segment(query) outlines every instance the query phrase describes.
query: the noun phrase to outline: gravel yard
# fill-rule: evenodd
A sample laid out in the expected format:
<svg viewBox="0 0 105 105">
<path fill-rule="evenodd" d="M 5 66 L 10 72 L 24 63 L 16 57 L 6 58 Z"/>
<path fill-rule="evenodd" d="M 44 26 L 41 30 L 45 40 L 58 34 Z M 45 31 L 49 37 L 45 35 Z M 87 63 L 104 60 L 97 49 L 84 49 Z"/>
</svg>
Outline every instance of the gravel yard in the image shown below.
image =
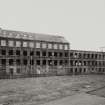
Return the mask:
<svg viewBox="0 0 105 105">
<path fill-rule="evenodd" d="M 105 86 L 105 75 L 77 75 L 75 76 L 57 76 L 45 77 L 29 78 L 11 79 L 5 79 L 0 80 L 0 105 L 38 105 L 44 103 L 46 103 L 53 100 L 59 99 L 64 97 L 73 95 L 79 93 L 91 91 Z M 105 94 L 105 89 L 101 92 Z"/>
</svg>

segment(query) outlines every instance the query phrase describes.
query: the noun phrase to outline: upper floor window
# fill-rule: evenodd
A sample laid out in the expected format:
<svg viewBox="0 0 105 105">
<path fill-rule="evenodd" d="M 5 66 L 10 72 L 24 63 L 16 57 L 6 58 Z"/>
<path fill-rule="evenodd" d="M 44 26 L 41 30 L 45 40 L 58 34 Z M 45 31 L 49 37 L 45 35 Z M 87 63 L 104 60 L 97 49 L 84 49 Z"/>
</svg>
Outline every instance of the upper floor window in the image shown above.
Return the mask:
<svg viewBox="0 0 105 105">
<path fill-rule="evenodd" d="M 21 47 L 21 42 L 20 41 L 16 41 L 16 47 Z"/>
<path fill-rule="evenodd" d="M 56 44 L 54 44 L 54 49 L 57 49 L 58 47 L 58 45 Z"/>
<path fill-rule="evenodd" d="M 59 49 L 63 49 L 63 45 L 61 43 L 59 46 Z"/>
<path fill-rule="evenodd" d="M 34 48 L 34 42 L 30 42 L 29 45 L 29 47 Z"/>
<path fill-rule="evenodd" d="M 47 44 L 46 43 L 42 43 L 42 48 L 47 48 Z"/>
<path fill-rule="evenodd" d="M 48 45 L 49 50 L 50 49 L 52 49 L 52 44 L 50 42 Z"/>
<path fill-rule="evenodd" d="M 14 41 L 9 41 L 8 44 L 11 48 L 12 47 L 14 46 Z"/>
<path fill-rule="evenodd" d="M 6 46 L 6 40 L 1 40 L 1 46 Z"/>
<path fill-rule="evenodd" d="M 28 47 L 28 43 L 27 42 L 23 42 L 23 47 Z"/>
<path fill-rule="evenodd" d="M 36 48 L 40 48 L 40 43 L 38 41 L 36 44 Z"/>
<path fill-rule="evenodd" d="M 64 49 L 67 50 L 69 49 L 67 44 L 66 46 L 65 44 Z"/>
</svg>

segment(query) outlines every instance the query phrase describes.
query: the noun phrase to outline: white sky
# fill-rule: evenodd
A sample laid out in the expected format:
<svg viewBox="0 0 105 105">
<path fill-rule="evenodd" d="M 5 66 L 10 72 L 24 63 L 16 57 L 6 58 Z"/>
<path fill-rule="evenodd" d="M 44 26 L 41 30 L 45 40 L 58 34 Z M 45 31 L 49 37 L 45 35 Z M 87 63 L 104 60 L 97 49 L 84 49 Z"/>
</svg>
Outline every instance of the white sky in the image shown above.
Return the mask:
<svg viewBox="0 0 105 105">
<path fill-rule="evenodd" d="M 22 31 L 31 32 L 41 33 L 58 34 L 65 37 L 71 44 L 71 48 L 73 49 L 88 50 L 96 50 L 100 47 L 101 47 L 105 46 L 105 0 L 0 0 L 0 27 L 7 29 Z"/>
</svg>

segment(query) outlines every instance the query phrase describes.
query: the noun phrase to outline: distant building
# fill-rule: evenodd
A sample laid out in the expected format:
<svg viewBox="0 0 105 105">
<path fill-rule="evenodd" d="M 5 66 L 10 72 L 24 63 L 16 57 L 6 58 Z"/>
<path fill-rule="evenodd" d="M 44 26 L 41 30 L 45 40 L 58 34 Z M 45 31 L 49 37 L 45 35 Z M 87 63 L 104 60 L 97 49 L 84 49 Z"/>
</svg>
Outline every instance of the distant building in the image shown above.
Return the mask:
<svg viewBox="0 0 105 105">
<path fill-rule="evenodd" d="M 7 77 L 24 77 L 31 76 L 57 75 L 62 75 L 81 74 L 100 73 L 105 73 L 105 52 L 88 51 L 72 50 L 70 49 L 70 45 L 68 41 L 66 41 L 64 37 L 60 36 L 48 35 L 44 34 L 32 33 L 27 32 L 15 31 L 0 29 L 0 78 Z"/>
<path fill-rule="evenodd" d="M 65 38 L 61 36 L 57 36 L 51 35 L 41 34 L 24 32 L 7 30 L 0 29 L 0 71 L 2 75 L 5 74 L 9 76 L 19 76 L 44 75 L 48 75 L 46 74 L 52 75 L 56 75 L 57 73 L 57 68 L 61 67 L 62 68 L 69 65 L 69 42 L 65 40 Z"/>
</svg>

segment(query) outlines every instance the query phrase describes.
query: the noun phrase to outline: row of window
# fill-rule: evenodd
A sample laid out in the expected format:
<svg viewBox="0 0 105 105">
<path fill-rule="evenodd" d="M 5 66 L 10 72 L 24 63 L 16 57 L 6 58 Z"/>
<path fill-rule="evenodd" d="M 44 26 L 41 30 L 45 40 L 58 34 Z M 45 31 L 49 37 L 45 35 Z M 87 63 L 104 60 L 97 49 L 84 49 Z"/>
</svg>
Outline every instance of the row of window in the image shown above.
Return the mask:
<svg viewBox="0 0 105 105">
<path fill-rule="evenodd" d="M 78 53 L 72 53 L 71 51 L 70 56 L 70 58 L 83 58 L 92 59 L 103 58 L 101 59 L 105 58 L 105 54 L 90 54 Z"/>
<path fill-rule="evenodd" d="M 45 48 L 52 49 L 59 49 L 63 50 L 61 49 L 68 50 L 69 48 L 69 47 L 66 43 L 65 45 L 63 44 L 54 44 L 48 43 L 42 42 L 44 43 L 36 42 L 37 43 L 25 41 L 21 42 L 22 41 L 17 41 L 9 40 L 7 43 L 6 40 L 1 40 L 0 43 L 1 46 L 7 46 L 8 45 L 10 47 L 24 47 L 37 48 L 42 48 L 47 49 Z"/>
<path fill-rule="evenodd" d="M 29 62 L 27 59 L 19 60 L 21 59 L 16 59 L 16 65 L 22 65 L 20 64 L 27 65 L 28 65 L 28 61 L 30 65 L 34 65 L 36 61 L 36 65 L 41 65 L 41 60 L 35 60 L 31 59 Z M 54 61 L 50 60 L 46 61 L 48 60 L 42 60 L 42 65 L 48 65 L 46 64 L 51 65 L 55 65 L 55 66 L 59 64 L 59 65 L 63 65 L 63 64 L 67 65 L 68 61 L 69 60 L 61 60 L 57 61 L 59 60 L 52 60 Z M 9 65 L 14 65 L 14 61 L 15 63 L 14 59 L 9 59 L 8 61 Z M 1 65 L 6 65 L 7 60 L 5 59 L 1 59 Z"/>
<path fill-rule="evenodd" d="M 70 63 L 71 66 L 105 66 L 105 61 L 82 61 L 84 62 L 79 61 L 75 61 L 71 60 Z"/>
<path fill-rule="evenodd" d="M 39 51 L 34 52 L 36 51 L 30 51 L 28 55 L 28 51 L 27 50 L 23 50 L 21 55 L 21 52 L 20 50 L 15 50 L 17 51 L 13 50 L 8 50 L 8 52 L 5 52 L 7 51 L 5 49 L 1 50 L 1 51 L 1 55 L 15 55 L 20 56 L 20 55 L 26 56 L 30 55 L 28 56 L 34 56 L 35 55 L 40 57 L 41 55 L 45 57 L 48 56 L 48 57 L 52 56 L 59 57 L 68 57 L 68 52 L 65 52 L 64 54 L 61 52 L 57 53 L 59 52 L 50 52 L 42 51 L 42 53 Z M 9 54 L 5 54 L 7 53 L 8 53 Z M 14 54 L 14 52 L 15 52 L 15 53 Z"/>
</svg>

